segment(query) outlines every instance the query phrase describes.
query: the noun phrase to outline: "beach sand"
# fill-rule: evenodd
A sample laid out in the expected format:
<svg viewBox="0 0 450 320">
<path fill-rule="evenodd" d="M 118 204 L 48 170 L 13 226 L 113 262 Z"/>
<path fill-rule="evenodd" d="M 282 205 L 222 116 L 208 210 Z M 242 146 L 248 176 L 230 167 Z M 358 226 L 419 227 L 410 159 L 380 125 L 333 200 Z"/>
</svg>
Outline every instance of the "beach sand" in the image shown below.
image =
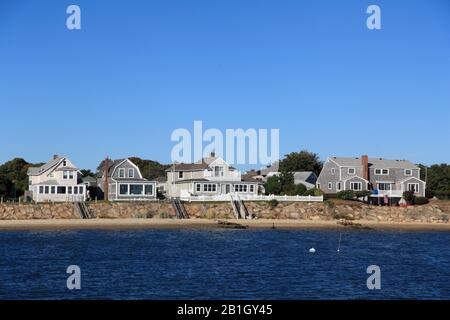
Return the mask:
<svg viewBox="0 0 450 320">
<path fill-rule="evenodd" d="M 186 220 L 164 219 L 94 219 L 88 220 L 66 219 L 57 219 L 49 220 L 0 220 L 0 230 L 49 230 L 82 229 L 167 229 L 194 228 L 215 228 L 219 227 L 217 221 L 212 219 L 190 219 Z M 247 220 L 239 220 L 232 219 L 228 220 L 220 220 L 234 223 L 238 223 L 246 226 L 250 229 L 270 229 L 274 227 L 277 229 L 352 229 L 355 227 L 338 225 L 337 221 L 286 220 L 273 220 L 269 219 Z M 352 221 L 352 223 L 365 227 L 377 230 L 430 231 L 450 231 L 450 223 L 443 224 L 437 223 L 421 223 L 409 222 L 405 223 L 387 222 L 361 221 Z"/>
</svg>

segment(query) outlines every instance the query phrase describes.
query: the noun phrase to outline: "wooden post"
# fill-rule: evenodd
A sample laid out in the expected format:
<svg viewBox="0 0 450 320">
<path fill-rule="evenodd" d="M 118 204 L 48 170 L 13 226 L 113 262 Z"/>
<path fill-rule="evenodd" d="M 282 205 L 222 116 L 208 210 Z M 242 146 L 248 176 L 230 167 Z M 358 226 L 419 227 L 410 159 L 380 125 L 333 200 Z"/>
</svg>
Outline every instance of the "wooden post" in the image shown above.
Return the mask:
<svg viewBox="0 0 450 320">
<path fill-rule="evenodd" d="M 104 165 L 104 178 L 105 176 L 104 183 L 104 200 L 108 201 L 109 199 L 109 184 L 108 177 L 109 165 L 109 161 L 108 157 L 106 157 Z"/>
</svg>

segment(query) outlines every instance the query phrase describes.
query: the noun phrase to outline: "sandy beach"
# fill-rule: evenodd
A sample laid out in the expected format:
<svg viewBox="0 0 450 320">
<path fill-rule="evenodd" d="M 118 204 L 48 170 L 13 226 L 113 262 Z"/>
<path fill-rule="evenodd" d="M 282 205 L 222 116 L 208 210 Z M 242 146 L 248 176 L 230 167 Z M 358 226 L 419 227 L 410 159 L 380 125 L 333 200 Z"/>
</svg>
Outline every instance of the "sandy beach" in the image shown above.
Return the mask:
<svg viewBox="0 0 450 320">
<path fill-rule="evenodd" d="M 66 219 L 48 219 L 46 220 L 0 220 L 0 231 L 9 230 L 49 230 L 82 229 L 157 229 L 204 228 L 218 228 L 217 220 L 203 219 L 176 220 L 174 219 L 94 219 L 88 220 Z M 334 221 L 289 220 L 273 220 L 269 219 L 249 220 L 220 220 L 248 226 L 249 229 L 269 229 L 273 228 L 282 229 L 354 229 L 350 226 L 343 226 Z M 443 224 L 437 223 L 417 223 L 413 222 L 405 223 L 398 223 L 394 222 L 386 223 L 382 223 L 370 221 L 353 221 L 354 224 L 358 224 L 363 227 L 378 230 L 428 231 L 450 231 L 450 223 Z"/>
</svg>

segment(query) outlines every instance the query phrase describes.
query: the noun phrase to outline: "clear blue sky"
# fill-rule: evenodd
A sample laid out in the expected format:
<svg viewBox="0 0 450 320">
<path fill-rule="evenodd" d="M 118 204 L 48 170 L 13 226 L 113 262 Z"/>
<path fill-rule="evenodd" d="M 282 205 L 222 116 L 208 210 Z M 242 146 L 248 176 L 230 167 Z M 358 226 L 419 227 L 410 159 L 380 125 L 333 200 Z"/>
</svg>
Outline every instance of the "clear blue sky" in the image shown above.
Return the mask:
<svg viewBox="0 0 450 320">
<path fill-rule="evenodd" d="M 121 1 L 77 0 L 68 1 L 0 0 L 0 163 L 18 156 L 32 162 L 46 161 L 55 153 L 69 156 L 80 168 L 94 168 L 105 155 L 115 158 L 134 156 L 166 162 L 170 162 L 171 132 L 177 128 L 192 128 L 194 120 L 202 120 L 206 128 L 280 128 L 280 154 L 306 149 L 316 152 L 324 159 L 329 155 L 356 156 L 363 154 L 393 158 L 404 158 L 428 164 L 450 161 L 450 2 L 446 0 L 396 1 L 202 0 Z M 382 31 L 371 31 L 366 28 L 366 9 L 369 4 L 378 4 L 382 11 Z M 66 30 L 66 9 L 69 4 L 78 4 L 82 11 L 82 29 L 77 31 Z"/>
</svg>

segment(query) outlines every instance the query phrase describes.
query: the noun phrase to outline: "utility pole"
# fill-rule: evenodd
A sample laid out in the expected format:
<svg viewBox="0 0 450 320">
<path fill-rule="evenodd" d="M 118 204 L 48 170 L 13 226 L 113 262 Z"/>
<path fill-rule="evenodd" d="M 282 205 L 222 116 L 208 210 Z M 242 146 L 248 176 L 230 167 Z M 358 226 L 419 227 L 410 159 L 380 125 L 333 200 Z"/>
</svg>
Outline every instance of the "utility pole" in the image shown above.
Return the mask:
<svg viewBox="0 0 450 320">
<path fill-rule="evenodd" d="M 109 183 L 108 179 L 109 165 L 109 160 L 108 155 L 104 161 L 104 166 L 103 164 L 104 170 L 104 200 L 109 200 Z"/>
</svg>

